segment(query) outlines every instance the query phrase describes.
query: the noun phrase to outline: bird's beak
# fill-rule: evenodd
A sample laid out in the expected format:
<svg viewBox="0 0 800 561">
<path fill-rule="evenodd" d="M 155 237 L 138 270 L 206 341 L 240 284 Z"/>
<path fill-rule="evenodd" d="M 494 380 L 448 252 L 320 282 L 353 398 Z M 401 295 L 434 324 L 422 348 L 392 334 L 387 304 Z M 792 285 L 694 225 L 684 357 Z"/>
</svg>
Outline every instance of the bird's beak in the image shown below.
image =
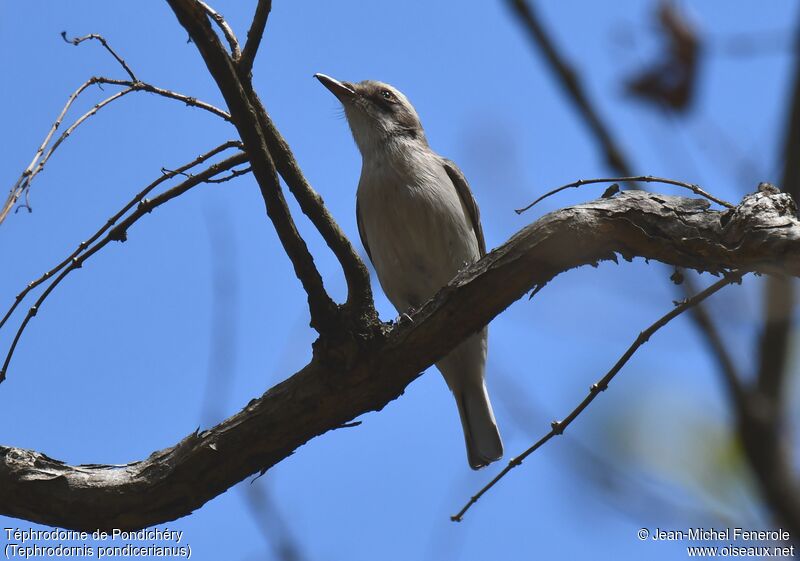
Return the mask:
<svg viewBox="0 0 800 561">
<path fill-rule="evenodd" d="M 357 94 L 350 85 L 339 81 L 329 76 L 319 73 L 313 75 L 330 91 L 343 103 L 354 98 Z"/>
</svg>

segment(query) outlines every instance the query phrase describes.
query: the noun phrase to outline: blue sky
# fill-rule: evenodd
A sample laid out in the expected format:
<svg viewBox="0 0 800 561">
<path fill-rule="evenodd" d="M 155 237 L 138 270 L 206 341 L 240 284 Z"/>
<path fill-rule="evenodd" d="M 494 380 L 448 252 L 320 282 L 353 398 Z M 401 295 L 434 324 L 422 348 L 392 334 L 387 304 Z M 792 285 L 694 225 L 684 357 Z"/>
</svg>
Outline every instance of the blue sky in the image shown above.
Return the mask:
<svg viewBox="0 0 800 561">
<path fill-rule="evenodd" d="M 694 524 L 761 526 L 765 519 L 729 455 L 728 410 L 711 361 L 689 322 L 679 318 L 652 340 L 563 438 L 545 446 L 490 493 L 457 526 L 448 519 L 500 466 L 474 473 L 467 467 L 455 404 L 433 368 L 383 411 L 365 416 L 361 426 L 318 437 L 254 483 L 244 482 L 185 518 L 165 525 L 183 530 L 196 559 L 257 559 L 270 550 L 259 524 L 283 532 L 277 520 L 253 518 L 245 496 L 254 486 L 268 493 L 289 533 L 309 560 L 546 558 L 673 559 L 685 554 L 680 544 L 639 542 L 638 528 L 684 528 Z M 109 246 L 61 285 L 27 329 L 0 391 L 0 443 L 34 449 L 71 463 L 126 463 L 173 444 L 199 426 L 208 428 L 308 362 L 312 337 L 303 293 L 264 213 L 263 202 L 251 177 L 226 183 L 202 186 L 150 214 L 131 229 L 127 243 Z M 502 2 L 276 2 L 253 73 L 255 86 L 307 176 L 359 249 L 353 202 L 361 161 L 335 99 L 311 76 L 318 71 L 346 80 L 381 79 L 402 89 L 418 109 L 432 148 L 460 164 L 480 204 L 488 247 L 495 247 L 543 212 L 598 196 L 603 188 L 572 190 L 519 217 L 512 210 L 559 184 L 609 173 L 582 123 Z M 542 16 L 629 154 L 637 172 L 697 182 L 720 197 L 735 201 L 762 180 L 777 182 L 791 62 L 788 48 L 757 56 L 729 56 L 723 46 L 738 33 L 788 33 L 797 21 L 797 5 L 787 0 L 760 3 L 716 1 L 693 5 L 690 12 L 708 41 L 695 108 L 686 118 L 669 118 L 624 96 L 622 81 L 657 53 L 652 1 L 623 0 L 615 3 L 539 2 Z M 491 324 L 488 381 L 509 458 L 528 446 L 574 406 L 646 325 L 668 311 L 675 296 L 667 267 L 637 261 L 564 273 L 530 301 L 519 301 Z M 1 59 L 2 179 L 9 188 L 25 167 L 71 91 L 92 75 L 125 76 L 98 44 L 66 45 L 58 34 L 102 33 L 143 80 L 222 106 L 223 101 L 192 44 L 164 2 L 30 1 L 4 4 Z M 232 127 L 205 113 L 147 94 L 132 94 L 95 116 L 61 147 L 31 189 L 32 214 L 21 210 L 0 226 L 0 251 L 5 256 L 0 295 L 7 304 L 28 283 L 61 259 L 166 167 L 174 168 L 236 135 Z M 761 297 L 757 281 L 721 293 L 711 304 L 741 365 L 750 365 Z M 330 291 L 340 300 L 345 291 L 337 264 L 306 221 L 295 214 Z M 253 2 L 214 2 L 244 40 Z M 87 92 L 73 118 L 113 90 Z M 22 315 L 18 313 L 0 333 L 3 353 Z M 375 285 L 378 309 L 386 320 L 397 315 Z M 25 521 L 2 518 L 2 527 L 32 527 Z M 213 355 L 215 338 L 227 352 Z"/>
</svg>

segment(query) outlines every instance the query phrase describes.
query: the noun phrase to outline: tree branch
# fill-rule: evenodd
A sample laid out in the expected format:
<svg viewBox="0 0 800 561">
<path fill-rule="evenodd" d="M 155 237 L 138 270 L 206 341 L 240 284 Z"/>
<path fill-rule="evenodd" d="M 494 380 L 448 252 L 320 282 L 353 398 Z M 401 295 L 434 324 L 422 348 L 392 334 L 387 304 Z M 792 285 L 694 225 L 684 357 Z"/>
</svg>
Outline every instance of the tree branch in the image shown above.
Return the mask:
<svg viewBox="0 0 800 561">
<path fill-rule="evenodd" d="M 194 160 L 171 171 L 164 171 L 160 177 L 148 185 L 136 195 L 88 239 L 80 243 L 78 247 L 67 257 L 54 267 L 35 280 L 30 282 L 16 297 L 14 302 L 0 321 L 0 330 L 3 327 L 18 306 L 28 293 L 60 271 L 94 243 L 126 213 L 135 206 L 154 189 L 164 182 L 178 175 L 182 175 L 190 169 L 206 161 L 216 155 L 230 148 L 236 147 L 241 148 L 241 143 L 237 141 L 228 141 L 199 156 Z"/>
<path fill-rule="evenodd" d="M 227 42 L 228 42 L 231 50 L 231 55 L 234 60 L 238 60 L 241 55 L 241 53 L 238 41 L 233 31 L 223 16 L 217 12 L 209 5 L 201 0 L 197 0 L 198 2 L 205 11 L 215 22 L 220 28 L 222 30 Z"/>
<path fill-rule="evenodd" d="M 0 446 L 0 514 L 73 529 L 134 529 L 161 523 L 187 514 L 247 476 L 275 465 L 309 440 L 371 410 L 378 410 L 397 397 L 425 369 L 535 286 L 543 285 L 565 270 L 607 259 L 642 257 L 673 265 L 718 272 L 734 269 L 800 276 L 800 224 L 792 198 L 767 187 L 747 197 L 733 211 L 709 211 L 707 201 L 633 191 L 552 212 L 530 225 L 456 277 L 411 317 L 413 321 L 381 326 L 382 334 L 355 345 L 348 340 L 338 341 L 336 347 L 321 355 L 316 353 L 307 366 L 213 429 L 190 435 L 174 447 L 154 453 L 145 460 L 122 466 L 86 465 L 73 467 L 37 452 Z"/>
<path fill-rule="evenodd" d="M 303 213 L 308 217 L 339 261 L 343 271 L 348 290 L 346 307 L 352 310 L 356 318 L 376 318 L 369 278 L 369 272 L 355 249 L 325 206 L 322 198 L 308 182 L 303 174 L 288 145 L 267 114 L 255 92 L 251 90 L 261 124 L 266 136 L 267 144 L 276 164 L 278 171 L 295 197 Z"/>
<path fill-rule="evenodd" d="M 127 231 L 130 226 L 157 207 L 181 195 L 190 189 L 209 180 L 218 174 L 228 170 L 247 161 L 247 156 L 242 151 L 220 162 L 213 164 L 198 174 L 190 176 L 186 180 L 151 199 L 143 199 L 139 201 L 134 211 L 118 224 L 113 227 L 107 234 L 94 245 L 87 247 L 79 248 L 80 254 L 71 258 L 68 264 L 52 281 L 29 309 L 15 335 L 7 353 L 0 372 L 0 383 L 4 382 L 11 359 L 22 335 L 31 319 L 37 315 L 41 306 L 56 287 L 73 271 L 82 267 L 85 261 L 112 241 L 125 241 L 127 237 Z"/>
<path fill-rule="evenodd" d="M 246 77 L 250 75 L 256 54 L 260 45 L 272 4 L 272 0 L 259 0 L 255 12 L 252 22 L 247 34 L 247 40 L 238 64 L 240 75 Z"/>
<path fill-rule="evenodd" d="M 67 102 L 48 132 L 44 140 L 37 150 L 29 166 L 24 170 L 11 189 L 8 197 L 0 212 L 0 224 L 4 221 L 13 206 L 22 195 L 28 192 L 35 177 L 43 170 L 45 165 L 58 147 L 84 122 L 99 111 L 103 107 L 131 92 L 143 91 L 155 94 L 166 98 L 180 101 L 189 106 L 200 108 L 224 119 L 230 122 L 230 115 L 214 106 L 186 95 L 139 81 L 120 80 L 103 77 L 92 77 L 71 94 Z M 127 87 L 125 89 L 96 104 L 86 113 L 79 118 L 63 133 L 56 140 L 45 153 L 49 143 L 55 132 L 60 126 L 67 112 L 81 93 L 94 84 L 104 84 Z"/>
<path fill-rule="evenodd" d="M 91 34 L 81 37 L 77 37 L 72 39 L 68 39 L 66 31 L 62 31 L 61 36 L 64 41 L 78 47 L 83 42 L 89 40 L 98 40 L 106 50 L 114 57 L 131 79 L 134 82 L 138 82 L 139 80 L 128 65 L 110 46 L 104 37 L 98 34 Z"/>
<path fill-rule="evenodd" d="M 266 203 L 268 213 L 294 266 L 297 275 L 307 293 L 313 328 L 326 335 L 341 335 L 338 311 L 324 288 L 323 282 L 304 241 L 298 233 L 281 191 L 275 168 L 275 160 L 279 158 L 289 186 L 301 207 L 340 260 L 348 283 L 348 303 L 355 299 L 366 313 L 356 314 L 363 318 L 374 316 L 366 269 L 343 234 L 325 209 L 321 198 L 305 181 L 285 143 L 275 129 L 249 81 L 241 76 L 233 60 L 228 56 L 210 25 L 204 11 L 192 0 L 167 0 L 177 17 L 192 38 L 228 104 L 234 122 L 250 157 L 250 162 Z M 364 280 L 363 284 L 352 285 L 354 279 Z"/>
</svg>

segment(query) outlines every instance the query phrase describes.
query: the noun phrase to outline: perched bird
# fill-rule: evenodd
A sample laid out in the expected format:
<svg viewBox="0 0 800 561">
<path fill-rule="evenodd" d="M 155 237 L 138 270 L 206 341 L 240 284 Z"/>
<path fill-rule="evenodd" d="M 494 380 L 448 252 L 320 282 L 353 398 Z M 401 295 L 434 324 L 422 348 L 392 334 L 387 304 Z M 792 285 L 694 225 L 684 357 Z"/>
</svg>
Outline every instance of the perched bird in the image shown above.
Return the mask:
<svg viewBox="0 0 800 561">
<path fill-rule="evenodd" d="M 387 297 L 401 314 L 419 307 L 450 281 L 464 266 L 476 261 L 486 253 L 478 208 L 464 176 L 453 162 L 438 155 L 429 146 L 417 113 L 406 97 L 391 85 L 369 80 L 356 83 L 339 81 L 323 74 L 315 74 L 316 78 L 339 99 L 362 157 L 362 169 L 357 191 L 356 213 L 360 237 Z M 488 331 L 484 328 L 467 339 L 436 364 L 454 395 L 462 423 L 469 464 L 475 470 L 503 457 L 503 447 L 484 381 Z"/>
</svg>

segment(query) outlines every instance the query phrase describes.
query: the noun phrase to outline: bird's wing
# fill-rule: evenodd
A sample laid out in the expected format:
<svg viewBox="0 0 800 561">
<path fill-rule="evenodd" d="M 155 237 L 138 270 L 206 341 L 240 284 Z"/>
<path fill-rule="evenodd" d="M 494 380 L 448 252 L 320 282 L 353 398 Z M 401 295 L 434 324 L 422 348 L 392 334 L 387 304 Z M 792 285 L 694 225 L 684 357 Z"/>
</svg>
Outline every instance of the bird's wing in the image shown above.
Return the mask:
<svg viewBox="0 0 800 561">
<path fill-rule="evenodd" d="M 486 254 L 486 249 L 484 236 L 480 220 L 480 213 L 476 202 L 465 177 L 454 162 L 446 158 L 442 158 L 442 163 L 457 192 L 462 203 L 467 212 L 477 238 L 481 257 Z M 364 237 L 362 233 L 362 241 Z"/>
<path fill-rule="evenodd" d="M 356 202 L 356 211 L 357 225 L 360 238 L 363 245 L 370 260 L 374 262 L 372 259 L 367 239 L 363 225 L 359 202 L 357 197 Z"/>
</svg>

